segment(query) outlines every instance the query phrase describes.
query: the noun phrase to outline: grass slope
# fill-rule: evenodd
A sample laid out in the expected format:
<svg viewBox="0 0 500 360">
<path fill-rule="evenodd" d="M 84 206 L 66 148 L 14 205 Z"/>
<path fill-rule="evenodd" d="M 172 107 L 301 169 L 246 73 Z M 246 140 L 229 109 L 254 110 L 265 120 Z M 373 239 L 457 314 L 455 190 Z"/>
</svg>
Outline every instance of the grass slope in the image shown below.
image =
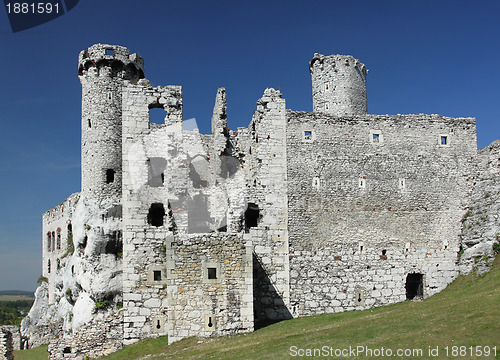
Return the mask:
<svg viewBox="0 0 500 360">
<path fill-rule="evenodd" d="M 489 273 L 475 280 L 473 275 L 460 277 L 442 292 L 420 302 L 406 302 L 363 311 L 356 311 L 299 318 L 281 322 L 251 333 L 211 339 L 188 338 L 167 346 L 165 337 L 145 340 L 103 358 L 107 360 L 165 359 L 292 359 L 290 348 L 294 346 L 304 349 L 320 349 L 324 346 L 335 349 L 343 349 L 360 346 L 367 347 L 373 351 L 377 349 L 392 349 L 394 359 L 500 359 L 500 257 L 498 257 Z M 468 348 L 464 356 L 452 356 L 452 346 L 497 346 L 497 356 L 472 356 Z M 396 349 L 422 349 L 422 355 L 415 352 L 415 356 L 396 356 Z M 381 359 L 382 355 L 367 356 L 365 352 L 354 356 L 345 356 L 339 358 L 352 359 Z M 438 348 L 438 356 L 428 355 L 429 347 L 433 349 Z M 448 357 L 445 351 L 448 345 Z M 473 348 L 473 355 L 477 348 Z"/>
</svg>

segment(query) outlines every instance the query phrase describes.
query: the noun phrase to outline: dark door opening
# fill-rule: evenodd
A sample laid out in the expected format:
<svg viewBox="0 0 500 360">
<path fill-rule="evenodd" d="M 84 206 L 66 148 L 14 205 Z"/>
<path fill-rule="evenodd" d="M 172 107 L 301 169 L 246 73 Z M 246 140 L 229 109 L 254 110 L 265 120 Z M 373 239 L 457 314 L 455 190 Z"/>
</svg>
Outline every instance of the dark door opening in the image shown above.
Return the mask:
<svg viewBox="0 0 500 360">
<path fill-rule="evenodd" d="M 417 299 L 422 299 L 423 297 L 423 275 L 418 273 L 411 273 L 413 274 L 408 274 L 406 280 L 406 298 L 410 300 Z"/>
</svg>

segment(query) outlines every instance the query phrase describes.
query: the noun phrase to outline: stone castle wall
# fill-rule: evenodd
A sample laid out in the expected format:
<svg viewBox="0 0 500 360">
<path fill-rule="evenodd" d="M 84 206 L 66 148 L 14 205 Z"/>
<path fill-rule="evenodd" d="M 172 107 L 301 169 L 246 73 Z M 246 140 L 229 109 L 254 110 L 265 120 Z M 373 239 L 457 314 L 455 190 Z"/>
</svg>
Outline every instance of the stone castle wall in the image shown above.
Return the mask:
<svg viewBox="0 0 500 360">
<path fill-rule="evenodd" d="M 287 143 L 288 172 L 291 304 L 294 315 L 301 315 L 346 310 L 401 301 L 405 299 L 405 278 L 408 273 L 419 273 L 424 275 L 424 296 L 429 296 L 443 289 L 458 273 L 455 263 L 459 245 L 460 221 L 467 205 L 475 169 L 476 155 L 475 120 L 470 118 L 455 119 L 431 115 L 376 116 L 372 115 L 339 118 L 316 113 L 288 112 Z"/>
<path fill-rule="evenodd" d="M 2 328 L 0 328 L 0 360 L 12 360 L 14 359 L 13 354 L 13 346 L 12 333 L 9 331 Z"/>
<path fill-rule="evenodd" d="M 214 336 L 231 334 L 244 331 L 252 331 L 254 322 L 253 305 L 252 245 L 244 243 L 241 234 L 212 233 L 212 234 L 183 235 L 179 240 L 174 240 L 166 250 L 171 263 L 167 270 L 168 314 L 168 329 L 169 343 L 191 336 Z"/>
</svg>

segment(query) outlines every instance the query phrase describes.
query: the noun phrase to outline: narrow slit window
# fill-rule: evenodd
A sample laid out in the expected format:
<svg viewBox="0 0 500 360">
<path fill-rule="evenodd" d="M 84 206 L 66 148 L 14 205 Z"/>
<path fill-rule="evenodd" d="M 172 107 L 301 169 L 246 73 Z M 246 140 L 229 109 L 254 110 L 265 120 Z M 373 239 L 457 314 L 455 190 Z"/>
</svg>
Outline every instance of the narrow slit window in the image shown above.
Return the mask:
<svg viewBox="0 0 500 360">
<path fill-rule="evenodd" d="M 448 145 L 448 141 L 447 136 L 441 136 L 440 139 L 440 144 L 444 146 Z"/>
<path fill-rule="evenodd" d="M 91 120 L 89 118 L 88 121 L 88 128 L 92 128 Z"/>
<path fill-rule="evenodd" d="M 376 133 L 375 133 L 373 134 L 372 135 L 372 139 L 374 143 L 378 143 L 379 141 L 379 139 L 380 135 Z"/>
</svg>

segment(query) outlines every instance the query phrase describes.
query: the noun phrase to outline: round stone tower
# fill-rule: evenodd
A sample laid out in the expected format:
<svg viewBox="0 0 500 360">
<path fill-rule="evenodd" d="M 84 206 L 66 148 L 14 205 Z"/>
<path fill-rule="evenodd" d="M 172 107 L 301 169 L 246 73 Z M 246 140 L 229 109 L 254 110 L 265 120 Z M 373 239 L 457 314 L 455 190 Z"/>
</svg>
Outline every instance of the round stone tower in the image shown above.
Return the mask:
<svg viewBox="0 0 500 360">
<path fill-rule="evenodd" d="M 130 54 L 128 49 L 121 46 L 101 44 L 97 44 L 90 47 L 88 51 L 82 50 L 79 55 L 79 77 L 82 87 L 82 142 L 81 146 L 82 168 L 82 194 L 89 199 L 101 200 L 107 197 L 121 196 L 122 165 L 122 88 L 125 81 L 135 82 L 144 77 L 144 62 L 139 54 Z"/>
<path fill-rule="evenodd" d="M 326 56 L 316 53 L 308 66 L 312 76 L 313 112 L 322 112 L 338 116 L 363 114 L 367 114 L 366 77 L 368 71 L 363 63 L 349 55 L 334 55 Z"/>
</svg>

